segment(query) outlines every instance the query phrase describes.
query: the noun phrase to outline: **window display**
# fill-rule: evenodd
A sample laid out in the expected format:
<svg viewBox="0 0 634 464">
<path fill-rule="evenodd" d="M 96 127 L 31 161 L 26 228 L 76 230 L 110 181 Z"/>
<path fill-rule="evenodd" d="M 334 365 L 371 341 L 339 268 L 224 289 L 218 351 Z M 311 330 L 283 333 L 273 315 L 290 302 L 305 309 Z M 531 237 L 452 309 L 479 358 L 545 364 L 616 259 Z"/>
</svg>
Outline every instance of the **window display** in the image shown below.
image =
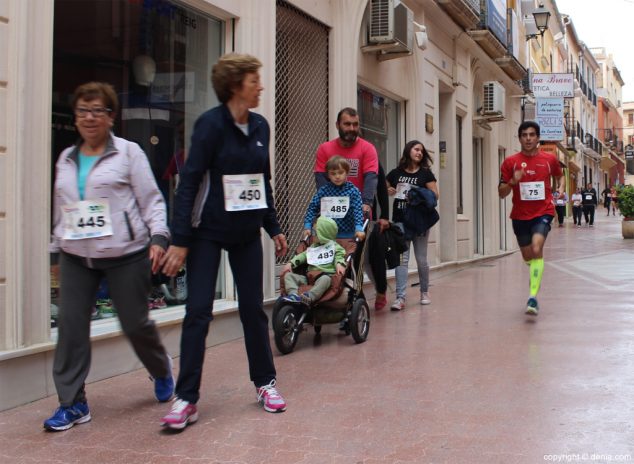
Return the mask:
<svg viewBox="0 0 634 464">
<path fill-rule="evenodd" d="M 166 201 L 169 221 L 179 170 L 184 164 L 194 123 L 200 114 L 218 104 L 209 79 L 211 67 L 221 55 L 223 48 L 223 23 L 188 7 L 183 3 L 166 0 L 55 0 L 52 124 L 52 157 L 51 176 L 55 175 L 55 163 L 62 150 L 76 142 L 78 136 L 70 103 L 71 94 L 79 84 L 91 81 L 109 82 L 117 90 L 121 107 L 113 128 L 115 134 L 139 144 L 148 157 L 155 179 Z M 183 304 L 186 298 L 186 268 L 173 279 L 160 275 L 153 276 L 153 288 L 148 300 L 149 308 L 158 310 L 171 306 Z M 103 281 L 98 290 L 93 310 L 93 319 L 109 319 L 117 313 L 109 297 L 107 283 Z M 54 327 L 59 294 L 57 256 L 51 254 L 51 319 Z M 223 298 L 224 277 L 221 271 L 215 298 Z"/>
</svg>

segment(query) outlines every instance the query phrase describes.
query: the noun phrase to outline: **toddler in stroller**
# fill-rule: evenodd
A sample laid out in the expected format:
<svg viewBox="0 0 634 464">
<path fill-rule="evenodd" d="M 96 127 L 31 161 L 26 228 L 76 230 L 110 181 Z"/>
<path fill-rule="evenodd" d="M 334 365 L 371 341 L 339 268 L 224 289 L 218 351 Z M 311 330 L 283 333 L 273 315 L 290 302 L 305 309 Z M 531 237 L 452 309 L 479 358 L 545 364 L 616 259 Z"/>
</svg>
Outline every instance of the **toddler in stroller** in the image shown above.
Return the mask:
<svg viewBox="0 0 634 464">
<path fill-rule="evenodd" d="M 369 307 L 362 293 L 363 275 L 362 269 L 355 269 L 353 262 L 363 263 L 365 244 L 358 239 L 335 239 L 337 232 L 337 224 L 330 218 L 320 216 L 316 223 L 316 236 L 310 246 L 307 239 L 303 240 L 296 251 L 296 255 L 283 268 L 280 278 L 281 296 L 274 306 L 272 319 L 276 346 L 283 355 L 292 352 L 305 323 L 313 324 L 316 333 L 320 333 L 322 324 L 335 323 L 342 323 L 345 332 L 352 335 L 355 342 L 360 343 L 366 340 L 368 335 L 370 319 Z M 361 259 L 352 260 L 355 253 L 359 253 Z M 367 226 L 367 220 L 364 225 L 364 231 Z"/>
<path fill-rule="evenodd" d="M 282 298 L 286 301 L 293 303 L 301 302 L 308 306 L 321 298 L 331 285 L 332 280 L 331 275 L 336 274 L 343 277 L 346 269 L 345 249 L 335 241 L 338 229 L 337 225 L 333 219 L 320 216 L 315 225 L 316 237 L 307 249 L 297 254 L 281 269 L 284 276 L 284 284 L 287 295 Z M 298 293 L 299 286 L 308 284 L 309 278 L 313 286 L 300 297 Z M 298 268 L 307 263 L 307 275 L 293 273 L 291 269 Z"/>
</svg>

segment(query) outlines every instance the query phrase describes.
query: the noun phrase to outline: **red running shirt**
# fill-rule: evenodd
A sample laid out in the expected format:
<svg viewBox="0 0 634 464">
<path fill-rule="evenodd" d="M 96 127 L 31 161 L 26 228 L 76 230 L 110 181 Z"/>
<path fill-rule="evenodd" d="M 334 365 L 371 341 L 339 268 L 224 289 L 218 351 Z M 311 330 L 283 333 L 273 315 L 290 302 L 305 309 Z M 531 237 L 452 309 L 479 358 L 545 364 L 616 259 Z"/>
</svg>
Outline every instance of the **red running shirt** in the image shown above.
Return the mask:
<svg viewBox="0 0 634 464">
<path fill-rule="evenodd" d="M 552 201 L 551 177 L 557 179 L 564 174 L 558 160 L 552 154 L 541 151 L 534 156 L 527 156 L 520 152 L 505 159 L 501 167 L 501 175 L 500 182 L 508 184 L 516 170 L 524 169 L 525 174 L 517 185 L 513 186 L 512 207 L 510 218 L 520 220 L 529 220 L 544 215 L 554 215 L 555 211 Z M 520 187 L 522 182 L 544 182 L 544 199 L 534 200 L 522 200 Z"/>
<path fill-rule="evenodd" d="M 318 148 L 314 168 L 314 173 L 326 172 L 326 163 L 331 156 L 339 155 L 347 159 L 350 164 L 350 170 L 348 174 L 347 180 L 354 184 L 363 193 L 364 181 L 364 174 L 369 172 L 378 173 L 378 157 L 376 149 L 372 144 L 359 137 L 351 147 L 342 147 L 339 142 L 339 138 L 334 139 L 321 144 Z"/>
</svg>

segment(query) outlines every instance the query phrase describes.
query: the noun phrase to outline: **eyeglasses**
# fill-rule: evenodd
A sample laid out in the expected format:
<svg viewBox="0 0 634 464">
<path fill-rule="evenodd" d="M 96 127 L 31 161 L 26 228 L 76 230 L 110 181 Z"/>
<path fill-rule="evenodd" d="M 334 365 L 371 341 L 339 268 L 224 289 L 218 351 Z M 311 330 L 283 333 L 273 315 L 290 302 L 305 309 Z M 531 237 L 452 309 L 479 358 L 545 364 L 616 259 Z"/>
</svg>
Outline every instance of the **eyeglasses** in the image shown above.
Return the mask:
<svg viewBox="0 0 634 464">
<path fill-rule="evenodd" d="M 100 107 L 92 108 L 87 108 L 79 107 L 75 109 L 75 114 L 77 118 L 83 118 L 87 117 L 89 113 L 95 118 L 102 118 L 113 111 L 109 108 Z"/>
</svg>

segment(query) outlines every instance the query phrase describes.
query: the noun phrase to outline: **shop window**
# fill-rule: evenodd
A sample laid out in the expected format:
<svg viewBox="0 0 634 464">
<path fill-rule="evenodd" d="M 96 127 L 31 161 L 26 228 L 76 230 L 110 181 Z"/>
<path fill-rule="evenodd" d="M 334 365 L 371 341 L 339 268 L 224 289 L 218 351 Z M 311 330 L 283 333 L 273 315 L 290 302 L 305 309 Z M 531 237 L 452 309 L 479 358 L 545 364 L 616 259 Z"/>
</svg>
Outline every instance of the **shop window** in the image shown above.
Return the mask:
<svg viewBox="0 0 634 464">
<path fill-rule="evenodd" d="M 376 147 L 379 158 L 386 174 L 396 167 L 401 156 L 399 129 L 400 103 L 365 87 L 358 85 L 357 96 L 357 109 L 359 113 L 362 137 L 372 143 Z"/>
<path fill-rule="evenodd" d="M 185 159 L 194 123 L 200 114 L 218 103 L 209 78 L 211 68 L 223 51 L 223 23 L 179 2 L 167 0 L 55 0 L 52 124 L 52 177 L 56 160 L 63 149 L 75 143 L 77 138 L 70 101 L 75 87 L 89 81 L 103 81 L 111 83 L 118 93 L 120 108 L 114 127 L 115 134 L 139 144 L 147 155 L 157 183 L 166 200 L 169 220 L 172 210 L 175 187 L 178 181 L 178 171 Z M 175 279 L 154 275 L 152 293 L 148 302 L 149 308 L 158 309 L 183 303 L 186 291 L 184 284 L 186 270 L 184 268 Z M 117 309 L 112 307 L 106 282 L 101 283 L 93 311 L 93 319 L 111 317 Z M 56 306 L 58 295 L 58 273 L 55 257 L 51 256 L 51 302 Z M 224 275 L 222 266 L 215 293 L 217 298 L 224 297 Z"/>
</svg>

